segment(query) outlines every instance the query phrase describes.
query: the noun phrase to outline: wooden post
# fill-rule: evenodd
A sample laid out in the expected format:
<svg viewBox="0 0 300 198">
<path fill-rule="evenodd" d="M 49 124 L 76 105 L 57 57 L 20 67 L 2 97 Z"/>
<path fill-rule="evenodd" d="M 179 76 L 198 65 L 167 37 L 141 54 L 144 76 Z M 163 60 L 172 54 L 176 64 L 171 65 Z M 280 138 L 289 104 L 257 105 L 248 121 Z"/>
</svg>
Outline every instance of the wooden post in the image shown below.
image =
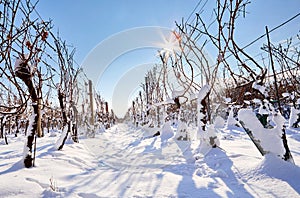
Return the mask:
<svg viewBox="0 0 300 198">
<path fill-rule="evenodd" d="M 149 116 L 149 111 L 148 107 L 149 103 L 149 91 L 148 82 L 148 78 L 146 75 L 145 79 L 145 83 L 146 95 L 146 115 Z"/>
<path fill-rule="evenodd" d="M 6 118 L 8 119 L 8 134 L 11 134 L 11 117 Z"/>
<path fill-rule="evenodd" d="M 157 113 L 156 117 L 157 115 L 157 126 L 159 129 L 161 124 L 160 119 L 160 108 L 158 104 L 157 106 L 157 110 L 156 115 Z M 158 81 L 156 89 L 156 93 L 157 101 L 155 102 L 158 102 L 159 95 L 160 95 L 159 83 Z"/>
<path fill-rule="evenodd" d="M 109 113 L 108 102 L 105 102 L 105 108 L 106 114 L 108 117 Z"/>
<path fill-rule="evenodd" d="M 90 124 L 93 125 L 94 125 L 94 115 L 93 100 L 93 95 L 92 82 L 93 81 L 89 80 L 89 89 L 90 103 L 91 116 L 90 120 Z"/>
<path fill-rule="evenodd" d="M 276 94 L 278 106 L 279 111 L 282 115 L 282 111 L 280 101 L 279 93 L 278 89 L 277 80 L 274 64 L 272 56 L 271 45 L 269 35 L 268 27 L 266 25 L 265 29 L 266 27 L 266 32 L 268 44 L 268 48 L 270 57 L 271 65 L 273 71 L 274 79 L 274 83 Z"/>
<path fill-rule="evenodd" d="M 51 118 L 49 115 L 47 118 L 47 133 L 51 132 L 50 131 L 51 119 Z"/>
<path fill-rule="evenodd" d="M 17 114 L 15 118 L 16 128 L 15 137 L 17 137 L 17 135 L 19 132 L 19 119 Z"/>
<path fill-rule="evenodd" d="M 41 114 L 41 110 L 42 100 L 40 97 L 37 101 L 38 110 L 37 117 L 38 115 L 37 126 L 37 135 L 38 137 L 42 137 L 44 136 L 42 128 Z"/>
<path fill-rule="evenodd" d="M 140 114 L 140 120 L 142 124 L 144 123 L 143 116 L 143 102 L 142 97 L 142 93 L 140 90 L 139 94 L 141 103 Z"/>
<path fill-rule="evenodd" d="M 273 72 L 274 78 L 274 82 L 276 93 L 277 100 L 279 112 L 282 114 L 282 111 L 280 101 L 279 92 L 278 90 L 277 79 L 274 64 L 272 56 L 271 47 L 270 41 L 269 34 L 267 26 L 266 27 L 266 33 L 268 42 L 268 46 L 270 57 L 271 64 Z M 283 125 L 282 133 L 282 137 L 281 137 L 283 144 L 283 145 L 285 149 L 284 159 L 285 161 L 289 161 L 293 163 L 294 163 L 294 161 L 291 153 L 287 142 L 286 133 L 285 129 L 286 129 L 285 125 Z"/>
<path fill-rule="evenodd" d="M 106 119 L 105 127 L 107 130 L 110 126 L 109 122 L 110 124 L 109 113 L 108 102 L 105 102 L 105 121 Z"/>
<path fill-rule="evenodd" d="M 3 115 L 0 119 L 0 139 L 4 138 L 4 126 L 3 119 L 4 121 L 4 117 Z"/>
<path fill-rule="evenodd" d="M 133 122 L 135 126 L 137 121 L 136 120 L 136 114 L 135 107 L 135 103 L 136 102 L 132 101 L 132 107 L 133 121 Z"/>
</svg>

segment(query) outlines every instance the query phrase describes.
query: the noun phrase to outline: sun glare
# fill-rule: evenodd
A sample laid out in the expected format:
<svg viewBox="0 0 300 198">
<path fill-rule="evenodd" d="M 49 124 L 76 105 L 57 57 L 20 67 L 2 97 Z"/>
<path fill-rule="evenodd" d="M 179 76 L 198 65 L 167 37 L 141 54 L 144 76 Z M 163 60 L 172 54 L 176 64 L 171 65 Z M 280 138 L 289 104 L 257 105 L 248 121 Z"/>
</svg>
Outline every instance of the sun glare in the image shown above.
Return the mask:
<svg viewBox="0 0 300 198">
<path fill-rule="evenodd" d="M 179 44 L 181 39 L 180 35 L 176 32 L 174 31 L 170 31 L 168 35 L 162 35 L 162 42 L 157 45 L 162 49 L 160 50 L 158 55 L 160 55 L 166 58 L 166 57 L 175 56 L 175 54 L 181 50 Z"/>
</svg>

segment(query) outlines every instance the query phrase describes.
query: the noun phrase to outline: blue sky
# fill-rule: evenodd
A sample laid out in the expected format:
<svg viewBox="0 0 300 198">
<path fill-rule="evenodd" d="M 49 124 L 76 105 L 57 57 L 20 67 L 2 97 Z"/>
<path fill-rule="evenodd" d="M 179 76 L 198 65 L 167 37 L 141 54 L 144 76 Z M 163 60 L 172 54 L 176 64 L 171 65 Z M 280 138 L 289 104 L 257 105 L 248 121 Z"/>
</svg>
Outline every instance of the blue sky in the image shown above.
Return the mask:
<svg viewBox="0 0 300 198">
<path fill-rule="evenodd" d="M 118 33 L 133 28 L 148 26 L 157 26 L 175 29 L 175 21 L 181 21 L 183 16 L 186 20 L 200 0 L 95 0 L 40 0 L 37 10 L 44 19 L 52 18 L 54 26 L 54 31 L 59 30 L 61 36 L 76 48 L 75 59 L 80 65 L 90 52 L 100 43 Z M 252 0 L 245 10 L 250 13 L 244 18 L 240 18 L 236 26 L 236 39 L 241 46 L 244 46 L 259 36 L 265 33 L 265 25 L 271 29 L 300 12 L 300 0 Z M 112 97 L 112 89 L 125 72 L 131 68 L 142 64 L 159 62 L 155 54 L 156 49 L 145 49 L 143 50 L 126 53 L 114 60 L 111 67 L 107 71 L 96 87 L 104 97 L 108 100 Z M 271 41 L 277 42 L 299 33 L 300 27 L 300 16 L 298 18 L 271 34 Z M 211 16 L 212 8 L 215 4 L 215 1 L 209 0 L 205 8 L 203 15 L 209 22 Z M 253 56 L 260 52 L 259 48 L 266 39 L 263 39 L 246 50 Z"/>
<path fill-rule="evenodd" d="M 77 49 L 77 53 L 76 57 L 78 62 L 81 63 L 86 55 L 100 42 L 113 34 L 132 28 L 144 26 L 158 26 L 174 28 L 175 26 L 174 21 L 180 21 L 182 17 L 187 18 L 200 0 L 106 0 L 40 0 L 38 6 L 38 10 L 44 19 L 52 18 L 55 26 L 54 30 L 59 29 L 61 34 L 68 42 L 73 44 Z M 241 43 L 246 43 L 252 39 L 265 32 L 264 26 L 273 27 L 294 15 L 300 11 L 300 0 L 262 0 L 258 1 L 252 0 L 247 9 L 249 13 L 245 20 L 241 20 L 241 24 L 238 27 L 243 30 L 242 33 Z M 294 33 L 294 28 L 282 28 L 286 31 Z M 209 0 L 209 4 L 214 5 L 214 0 Z M 207 10 L 211 13 L 211 6 L 207 6 Z M 282 31 L 275 34 L 277 40 L 277 34 L 281 35 Z M 292 24 L 297 28 L 297 23 Z M 294 21 L 299 23 L 299 19 Z"/>
<path fill-rule="evenodd" d="M 76 47 L 78 62 L 81 63 L 84 58 L 98 43 L 112 35 L 124 30 L 137 27 L 146 26 L 158 26 L 169 27 L 171 28 L 175 26 L 174 22 L 177 20 L 181 20 L 181 17 L 187 17 L 191 12 L 198 2 L 198 0 L 171 0 L 173 1 L 165 0 L 82 0 L 39 0 L 38 9 L 44 19 L 52 18 L 56 29 L 58 27 L 62 36 Z"/>
</svg>

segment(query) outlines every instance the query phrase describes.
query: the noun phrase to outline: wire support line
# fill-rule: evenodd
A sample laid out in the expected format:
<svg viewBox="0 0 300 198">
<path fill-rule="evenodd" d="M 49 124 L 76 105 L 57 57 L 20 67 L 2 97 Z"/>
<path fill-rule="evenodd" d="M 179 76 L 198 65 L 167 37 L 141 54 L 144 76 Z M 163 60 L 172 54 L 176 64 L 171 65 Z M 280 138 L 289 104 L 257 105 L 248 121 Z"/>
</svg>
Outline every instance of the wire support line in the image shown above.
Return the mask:
<svg viewBox="0 0 300 198">
<path fill-rule="evenodd" d="M 300 16 L 300 11 L 299 13 L 295 15 L 289 19 L 275 27 L 270 30 L 269 33 L 270 33 L 285 25 L 295 19 Z M 260 36 L 248 44 L 242 48 L 242 50 L 247 48 L 255 43 L 259 40 L 266 36 L 267 35 L 265 32 L 264 34 Z"/>
<path fill-rule="evenodd" d="M 200 0 L 193 10 L 190 14 L 188 18 L 187 19 L 186 23 L 188 23 L 192 16 L 192 15 L 196 13 L 197 12 L 195 12 L 202 2 L 202 0 Z M 208 1 L 209 0 L 206 0 L 198 11 L 198 13 L 201 12 L 206 5 Z M 197 16 L 195 16 L 191 22 L 192 24 L 194 22 Z"/>
<path fill-rule="evenodd" d="M 287 24 L 295 19 L 300 16 L 300 11 L 299 13 L 290 18 L 282 23 L 271 29 L 269 32 L 270 33 L 278 29 Z M 243 50 L 249 47 L 258 41 L 266 36 L 266 33 L 262 35 L 252 41 L 248 44 L 241 48 Z M 227 56 L 223 58 L 226 60 L 232 56 L 234 54 L 230 54 Z M 200 75 L 201 74 L 197 74 L 197 75 L 194 76 L 196 77 Z M 216 66 L 216 65 L 215 63 L 213 66 L 209 66 L 212 67 Z"/>
</svg>

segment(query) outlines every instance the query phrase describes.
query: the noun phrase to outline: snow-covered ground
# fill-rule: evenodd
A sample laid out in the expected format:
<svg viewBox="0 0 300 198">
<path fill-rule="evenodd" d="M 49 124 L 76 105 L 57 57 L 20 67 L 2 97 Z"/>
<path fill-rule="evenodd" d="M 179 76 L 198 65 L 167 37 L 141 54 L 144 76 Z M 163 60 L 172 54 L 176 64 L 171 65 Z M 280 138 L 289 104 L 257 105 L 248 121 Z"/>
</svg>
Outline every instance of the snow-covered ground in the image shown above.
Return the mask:
<svg viewBox="0 0 300 198">
<path fill-rule="evenodd" d="M 9 145 L 0 144 L 0 197 L 85 197 L 89 198 L 104 197 L 265 197 L 300 197 L 300 132 L 288 130 L 288 140 L 296 165 L 291 164 L 271 155 L 262 158 L 256 148 L 242 129 L 232 127 L 228 129 L 219 130 L 220 148 L 216 148 L 209 151 L 204 155 L 199 154 L 195 156 L 199 142 L 195 140 L 191 142 L 183 141 L 178 141 L 172 138 L 166 142 L 162 142 L 160 136 L 152 138 L 147 138 L 147 133 L 141 128 L 136 129 L 126 124 L 118 124 L 110 129 L 97 134 L 95 138 L 80 139 L 80 143 L 73 143 L 69 140 L 61 151 L 55 150 L 55 143 L 59 137 L 59 133 L 53 132 L 38 140 L 35 167 L 30 169 L 24 168 L 21 160 L 24 146 L 24 136 L 9 137 Z M 196 134 L 197 129 L 188 129 Z"/>
</svg>

